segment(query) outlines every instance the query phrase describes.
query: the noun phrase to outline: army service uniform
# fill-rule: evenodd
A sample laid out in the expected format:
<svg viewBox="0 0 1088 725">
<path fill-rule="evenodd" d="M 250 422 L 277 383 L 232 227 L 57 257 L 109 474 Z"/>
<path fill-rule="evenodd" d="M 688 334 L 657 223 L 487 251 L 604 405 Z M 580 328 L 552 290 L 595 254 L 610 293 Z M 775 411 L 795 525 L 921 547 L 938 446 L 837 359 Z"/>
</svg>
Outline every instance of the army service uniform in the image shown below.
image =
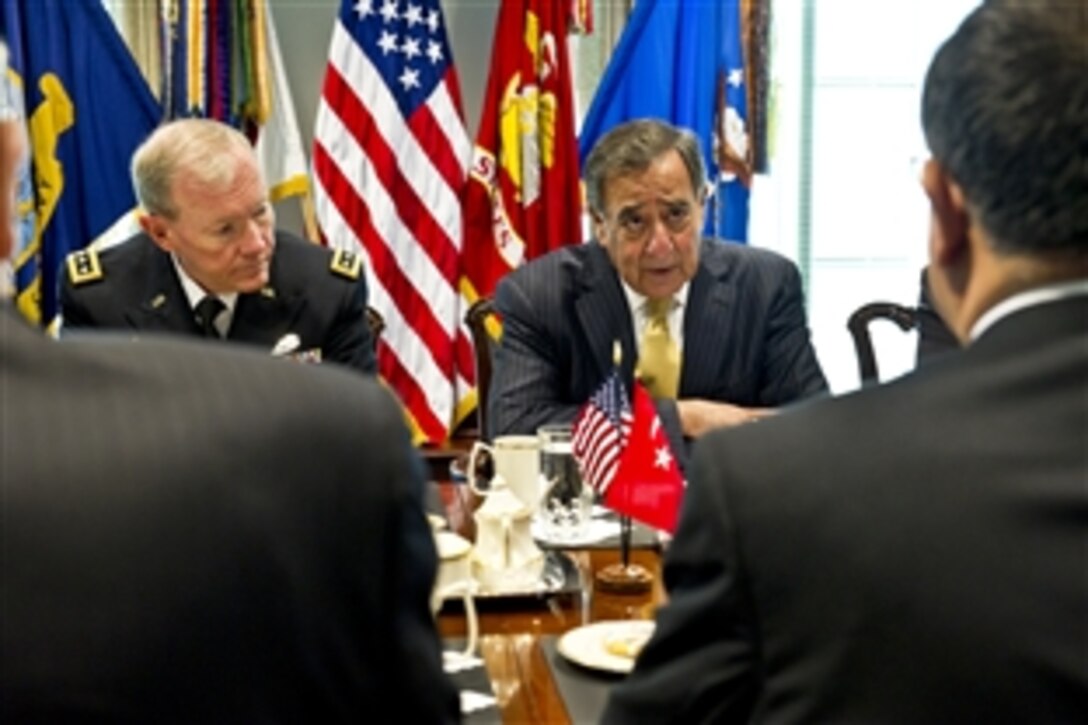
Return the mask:
<svg viewBox="0 0 1088 725">
<path fill-rule="evenodd" d="M 285 232 L 277 231 L 268 284 L 256 292 L 239 294 L 226 339 L 305 359 L 339 363 L 370 374 L 376 371 L 373 343 L 366 320 L 367 289 L 360 256 L 345 251 L 331 251 Z M 203 334 L 178 277 L 170 254 L 162 250 L 143 232 L 116 246 L 100 252 L 85 249 L 68 256 L 60 286 L 63 335 L 85 328 L 125 329 L 152 332 L 172 332 L 197 336 Z"/>
</svg>

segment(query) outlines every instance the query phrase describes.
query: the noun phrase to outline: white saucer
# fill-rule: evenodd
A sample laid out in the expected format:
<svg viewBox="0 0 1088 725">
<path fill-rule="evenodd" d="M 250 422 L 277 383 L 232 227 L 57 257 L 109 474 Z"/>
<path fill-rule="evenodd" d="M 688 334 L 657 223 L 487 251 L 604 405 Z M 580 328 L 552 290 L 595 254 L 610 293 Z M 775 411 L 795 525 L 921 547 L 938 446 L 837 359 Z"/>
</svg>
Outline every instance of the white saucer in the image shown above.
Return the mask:
<svg viewBox="0 0 1088 725">
<path fill-rule="evenodd" d="M 612 653 L 606 647 L 607 642 L 616 638 L 628 638 L 646 640 L 652 635 L 655 624 L 652 620 L 608 620 L 585 625 L 569 631 L 560 637 L 557 643 L 558 652 L 569 660 L 581 666 L 596 670 L 624 674 L 630 672 L 634 665 L 635 658 Z"/>
</svg>

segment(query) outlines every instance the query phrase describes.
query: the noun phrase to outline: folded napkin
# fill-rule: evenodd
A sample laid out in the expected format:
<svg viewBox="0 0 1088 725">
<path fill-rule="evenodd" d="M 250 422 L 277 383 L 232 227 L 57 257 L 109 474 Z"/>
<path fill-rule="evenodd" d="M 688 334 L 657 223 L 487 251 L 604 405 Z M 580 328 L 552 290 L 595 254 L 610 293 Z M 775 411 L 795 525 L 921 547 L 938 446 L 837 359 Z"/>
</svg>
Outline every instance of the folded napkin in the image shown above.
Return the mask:
<svg viewBox="0 0 1088 725">
<path fill-rule="evenodd" d="M 443 669 L 447 674 L 451 674 L 471 669 L 482 666 L 483 662 L 480 658 L 472 656 L 466 656 L 460 652 L 445 651 L 443 654 Z"/>
<path fill-rule="evenodd" d="M 490 680 L 481 658 L 473 656 L 466 656 L 457 651 L 445 650 L 443 654 L 443 667 L 446 673 L 451 675 L 452 680 L 459 691 L 461 712 L 465 715 L 496 706 L 497 701 L 490 691 Z M 463 640 L 447 640 L 443 645 L 448 647 L 452 644 L 463 648 Z M 479 722 L 491 722 L 490 717 Z M 469 723 L 476 722 L 469 719 Z"/>
<path fill-rule="evenodd" d="M 497 702 L 496 698 L 492 695 L 474 691 L 462 690 L 460 693 L 460 704 L 462 714 L 469 714 L 490 707 L 494 707 Z"/>
</svg>

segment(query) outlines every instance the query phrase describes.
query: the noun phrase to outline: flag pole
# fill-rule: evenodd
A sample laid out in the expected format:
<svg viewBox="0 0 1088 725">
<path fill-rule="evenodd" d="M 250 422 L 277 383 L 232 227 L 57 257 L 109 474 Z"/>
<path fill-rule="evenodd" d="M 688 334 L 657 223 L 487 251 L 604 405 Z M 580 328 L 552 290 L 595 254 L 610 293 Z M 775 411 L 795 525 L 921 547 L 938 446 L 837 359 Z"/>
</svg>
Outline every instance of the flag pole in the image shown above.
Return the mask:
<svg viewBox="0 0 1088 725">
<path fill-rule="evenodd" d="M 631 564 L 630 557 L 632 526 L 631 516 L 620 513 L 619 517 L 620 529 L 620 562 L 607 565 L 598 571 L 595 578 L 597 587 L 600 591 L 613 594 L 645 594 L 651 590 L 653 579 L 652 573 L 640 564 Z M 622 361 L 622 347 L 618 339 L 613 342 L 613 362 L 616 369 L 620 368 Z M 624 496 L 630 496 L 630 488 L 625 488 Z"/>
<path fill-rule="evenodd" d="M 307 239 L 312 242 L 317 243 L 321 241 L 311 189 L 307 185 L 307 188 L 303 194 L 299 195 L 300 210 L 302 218 L 304 233 Z"/>
<path fill-rule="evenodd" d="M 623 566 L 626 570 L 631 564 L 631 517 L 626 514 L 620 514 L 619 519 L 619 550 L 620 560 Z M 613 340 L 613 364 L 618 371 L 620 365 L 623 360 L 623 346 L 619 344 L 619 340 Z"/>
<path fill-rule="evenodd" d="M 621 559 L 623 567 L 626 569 L 630 567 L 630 549 L 632 525 L 631 517 L 627 515 L 623 515 L 620 520 L 621 526 Z"/>
<path fill-rule="evenodd" d="M 621 533 L 620 531 L 620 545 L 621 561 L 624 571 L 628 570 L 630 566 L 631 520 L 631 516 L 621 513 L 620 518 Z M 619 340 L 614 340 L 613 349 L 613 363 L 618 370 L 622 361 L 622 347 Z M 630 493 L 629 488 L 625 492 L 629 499 Z"/>
</svg>

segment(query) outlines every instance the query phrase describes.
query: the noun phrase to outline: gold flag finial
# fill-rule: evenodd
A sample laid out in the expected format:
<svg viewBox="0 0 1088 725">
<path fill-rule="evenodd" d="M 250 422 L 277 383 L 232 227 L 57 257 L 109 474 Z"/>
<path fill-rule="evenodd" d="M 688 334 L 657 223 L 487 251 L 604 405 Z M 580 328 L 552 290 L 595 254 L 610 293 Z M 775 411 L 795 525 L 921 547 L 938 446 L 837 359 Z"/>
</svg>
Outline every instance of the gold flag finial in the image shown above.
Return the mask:
<svg viewBox="0 0 1088 725">
<path fill-rule="evenodd" d="M 619 340 L 614 340 L 613 345 L 613 353 L 612 355 L 614 366 L 618 368 L 621 364 L 622 360 L 622 348 Z"/>
</svg>

